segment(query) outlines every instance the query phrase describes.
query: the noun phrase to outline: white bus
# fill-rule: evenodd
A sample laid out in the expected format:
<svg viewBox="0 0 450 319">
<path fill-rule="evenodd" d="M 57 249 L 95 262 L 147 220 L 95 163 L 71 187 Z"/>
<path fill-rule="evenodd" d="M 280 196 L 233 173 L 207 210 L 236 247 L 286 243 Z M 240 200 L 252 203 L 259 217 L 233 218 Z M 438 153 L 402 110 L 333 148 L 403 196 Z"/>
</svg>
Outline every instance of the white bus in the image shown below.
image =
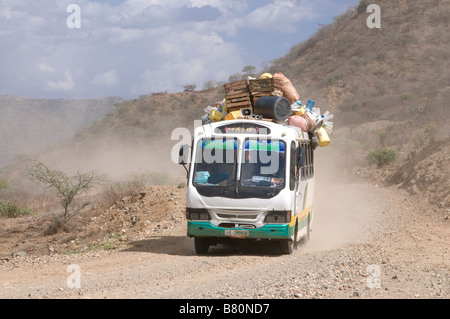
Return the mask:
<svg viewBox="0 0 450 319">
<path fill-rule="evenodd" d="M 281 253 L 289 255 L 301 240 L 308 241 L 313 219 L 314 185 L 314 147 L 307 133 L 296 127 L 260 120 L 243 119 L 217 122 L 196 127 L 191 146 L 185 145 L 180 147 L 178 163 L 185 165 L 187 172 L 187 196 L 186 203 L 187 235 L 194 238 L 196 254 L 207 254 L 209 247 L 222 243 L 236 243 L 242 240 L 269 240 L 278 242 Z"/>
</svg>

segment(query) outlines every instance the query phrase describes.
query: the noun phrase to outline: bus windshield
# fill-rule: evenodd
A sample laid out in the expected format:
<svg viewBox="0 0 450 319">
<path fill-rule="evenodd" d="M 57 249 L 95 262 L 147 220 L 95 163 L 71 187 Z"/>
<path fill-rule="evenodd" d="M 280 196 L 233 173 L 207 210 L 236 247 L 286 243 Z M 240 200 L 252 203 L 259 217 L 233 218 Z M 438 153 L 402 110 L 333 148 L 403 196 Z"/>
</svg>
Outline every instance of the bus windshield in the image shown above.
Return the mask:
<svg viewBox="0 0 450 319">
<path fill-rule="evenodd" d="M 266 139 L 246 139 L 244 145 L 244 149 L 241 172 L 241 185 L 245 187 L 281 188 L 283 188 L 285 184 L 285 148 L 286 150 L 285 143 L 282 141 Z"/>
<path fill-rule="evenodd" d="M 204 186 L 208 187 L 221 186 L 230 186 L 235 184 L 236 174 L 236 164 L 238 144 L 236 139 L 204 139 L 199 142 L 196 152 L 196 156 L 194 169 L 193 182 L 194 186 Z"/>
</svg>

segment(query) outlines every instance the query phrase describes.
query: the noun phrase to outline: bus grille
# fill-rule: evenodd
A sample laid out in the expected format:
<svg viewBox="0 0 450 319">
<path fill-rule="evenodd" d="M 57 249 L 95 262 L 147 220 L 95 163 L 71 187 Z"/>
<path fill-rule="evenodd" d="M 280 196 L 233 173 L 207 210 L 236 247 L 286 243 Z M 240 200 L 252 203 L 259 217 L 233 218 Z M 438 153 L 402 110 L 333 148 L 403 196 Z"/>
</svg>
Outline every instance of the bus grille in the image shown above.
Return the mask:
<svg viewBox="0 0 450 319">
<path fill-rule="evenodd" d="M 261 213 L 260 211 L 250 211 L 230 210 L 216 209 L 214 210 L 210 210 L 214 213 L 220 218 L 232 219 L 241 220 L 256 220 Z"/>
</svg>

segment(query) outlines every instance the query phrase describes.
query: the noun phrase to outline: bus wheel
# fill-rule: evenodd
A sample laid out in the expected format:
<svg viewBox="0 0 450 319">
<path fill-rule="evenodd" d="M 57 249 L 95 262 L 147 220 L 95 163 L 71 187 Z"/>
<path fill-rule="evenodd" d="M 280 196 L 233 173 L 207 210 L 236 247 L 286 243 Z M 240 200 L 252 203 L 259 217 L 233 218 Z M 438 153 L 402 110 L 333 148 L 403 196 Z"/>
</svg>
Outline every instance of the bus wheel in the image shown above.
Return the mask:
<svg viewBox="0 0 450 319">
<path fill-rule="evenodd" d="M 194 237 L 194 242 L 195 250 L 197 254 L 207 254 L 209 249 L 210 243 L 209 239 L 208 238 L 196 237 L 195 239 Z"/>
<path fill-rule="evenodd" d="M 282 254 L 292 254 L 293 248 L 294 245 L 293 240 L 281 240 L 280 243 L 280 249 Z"/>
<path fill-rule="evenodd" d="M 280 241 L 280 249 L 283 255 L 284 254 L 292 254 L 293 250 L 293 249 L 297 249 L 298 243 L 298 224 L 297 222 L 294 228 L 294 232 L 292 236 L 288 240 L 284 240 Z"/>
</svg>

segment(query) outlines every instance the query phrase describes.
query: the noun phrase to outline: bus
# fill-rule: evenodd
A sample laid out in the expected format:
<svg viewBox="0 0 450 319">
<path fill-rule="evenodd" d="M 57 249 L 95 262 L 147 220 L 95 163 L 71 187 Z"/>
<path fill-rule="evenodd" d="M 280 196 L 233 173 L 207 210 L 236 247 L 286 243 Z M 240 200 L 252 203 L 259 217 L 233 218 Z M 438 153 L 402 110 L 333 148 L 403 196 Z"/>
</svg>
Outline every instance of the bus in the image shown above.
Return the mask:
<svg viewBox="0 0 450 319">
<path fill-rule="evenodd" d="M 313 220 L 314 198 L 314 146 L 310 134 L 296 127 L 263 120 L 245 119 L 237 119 L 210 123 L 195 128 L 191 145 L 182 145 L 179 150 L 178 163 L 184 165 L 187 173 L 186 214 L 187 224 L 187 236 L 193 238 L 196 254 L 207 254 L 210 247 L 224 243 L 237 243 L 243 240 L 264 240 L 275 241 L 281 254 L 291 254 L 299 243 L 309 240 Z"/>
</svg>

